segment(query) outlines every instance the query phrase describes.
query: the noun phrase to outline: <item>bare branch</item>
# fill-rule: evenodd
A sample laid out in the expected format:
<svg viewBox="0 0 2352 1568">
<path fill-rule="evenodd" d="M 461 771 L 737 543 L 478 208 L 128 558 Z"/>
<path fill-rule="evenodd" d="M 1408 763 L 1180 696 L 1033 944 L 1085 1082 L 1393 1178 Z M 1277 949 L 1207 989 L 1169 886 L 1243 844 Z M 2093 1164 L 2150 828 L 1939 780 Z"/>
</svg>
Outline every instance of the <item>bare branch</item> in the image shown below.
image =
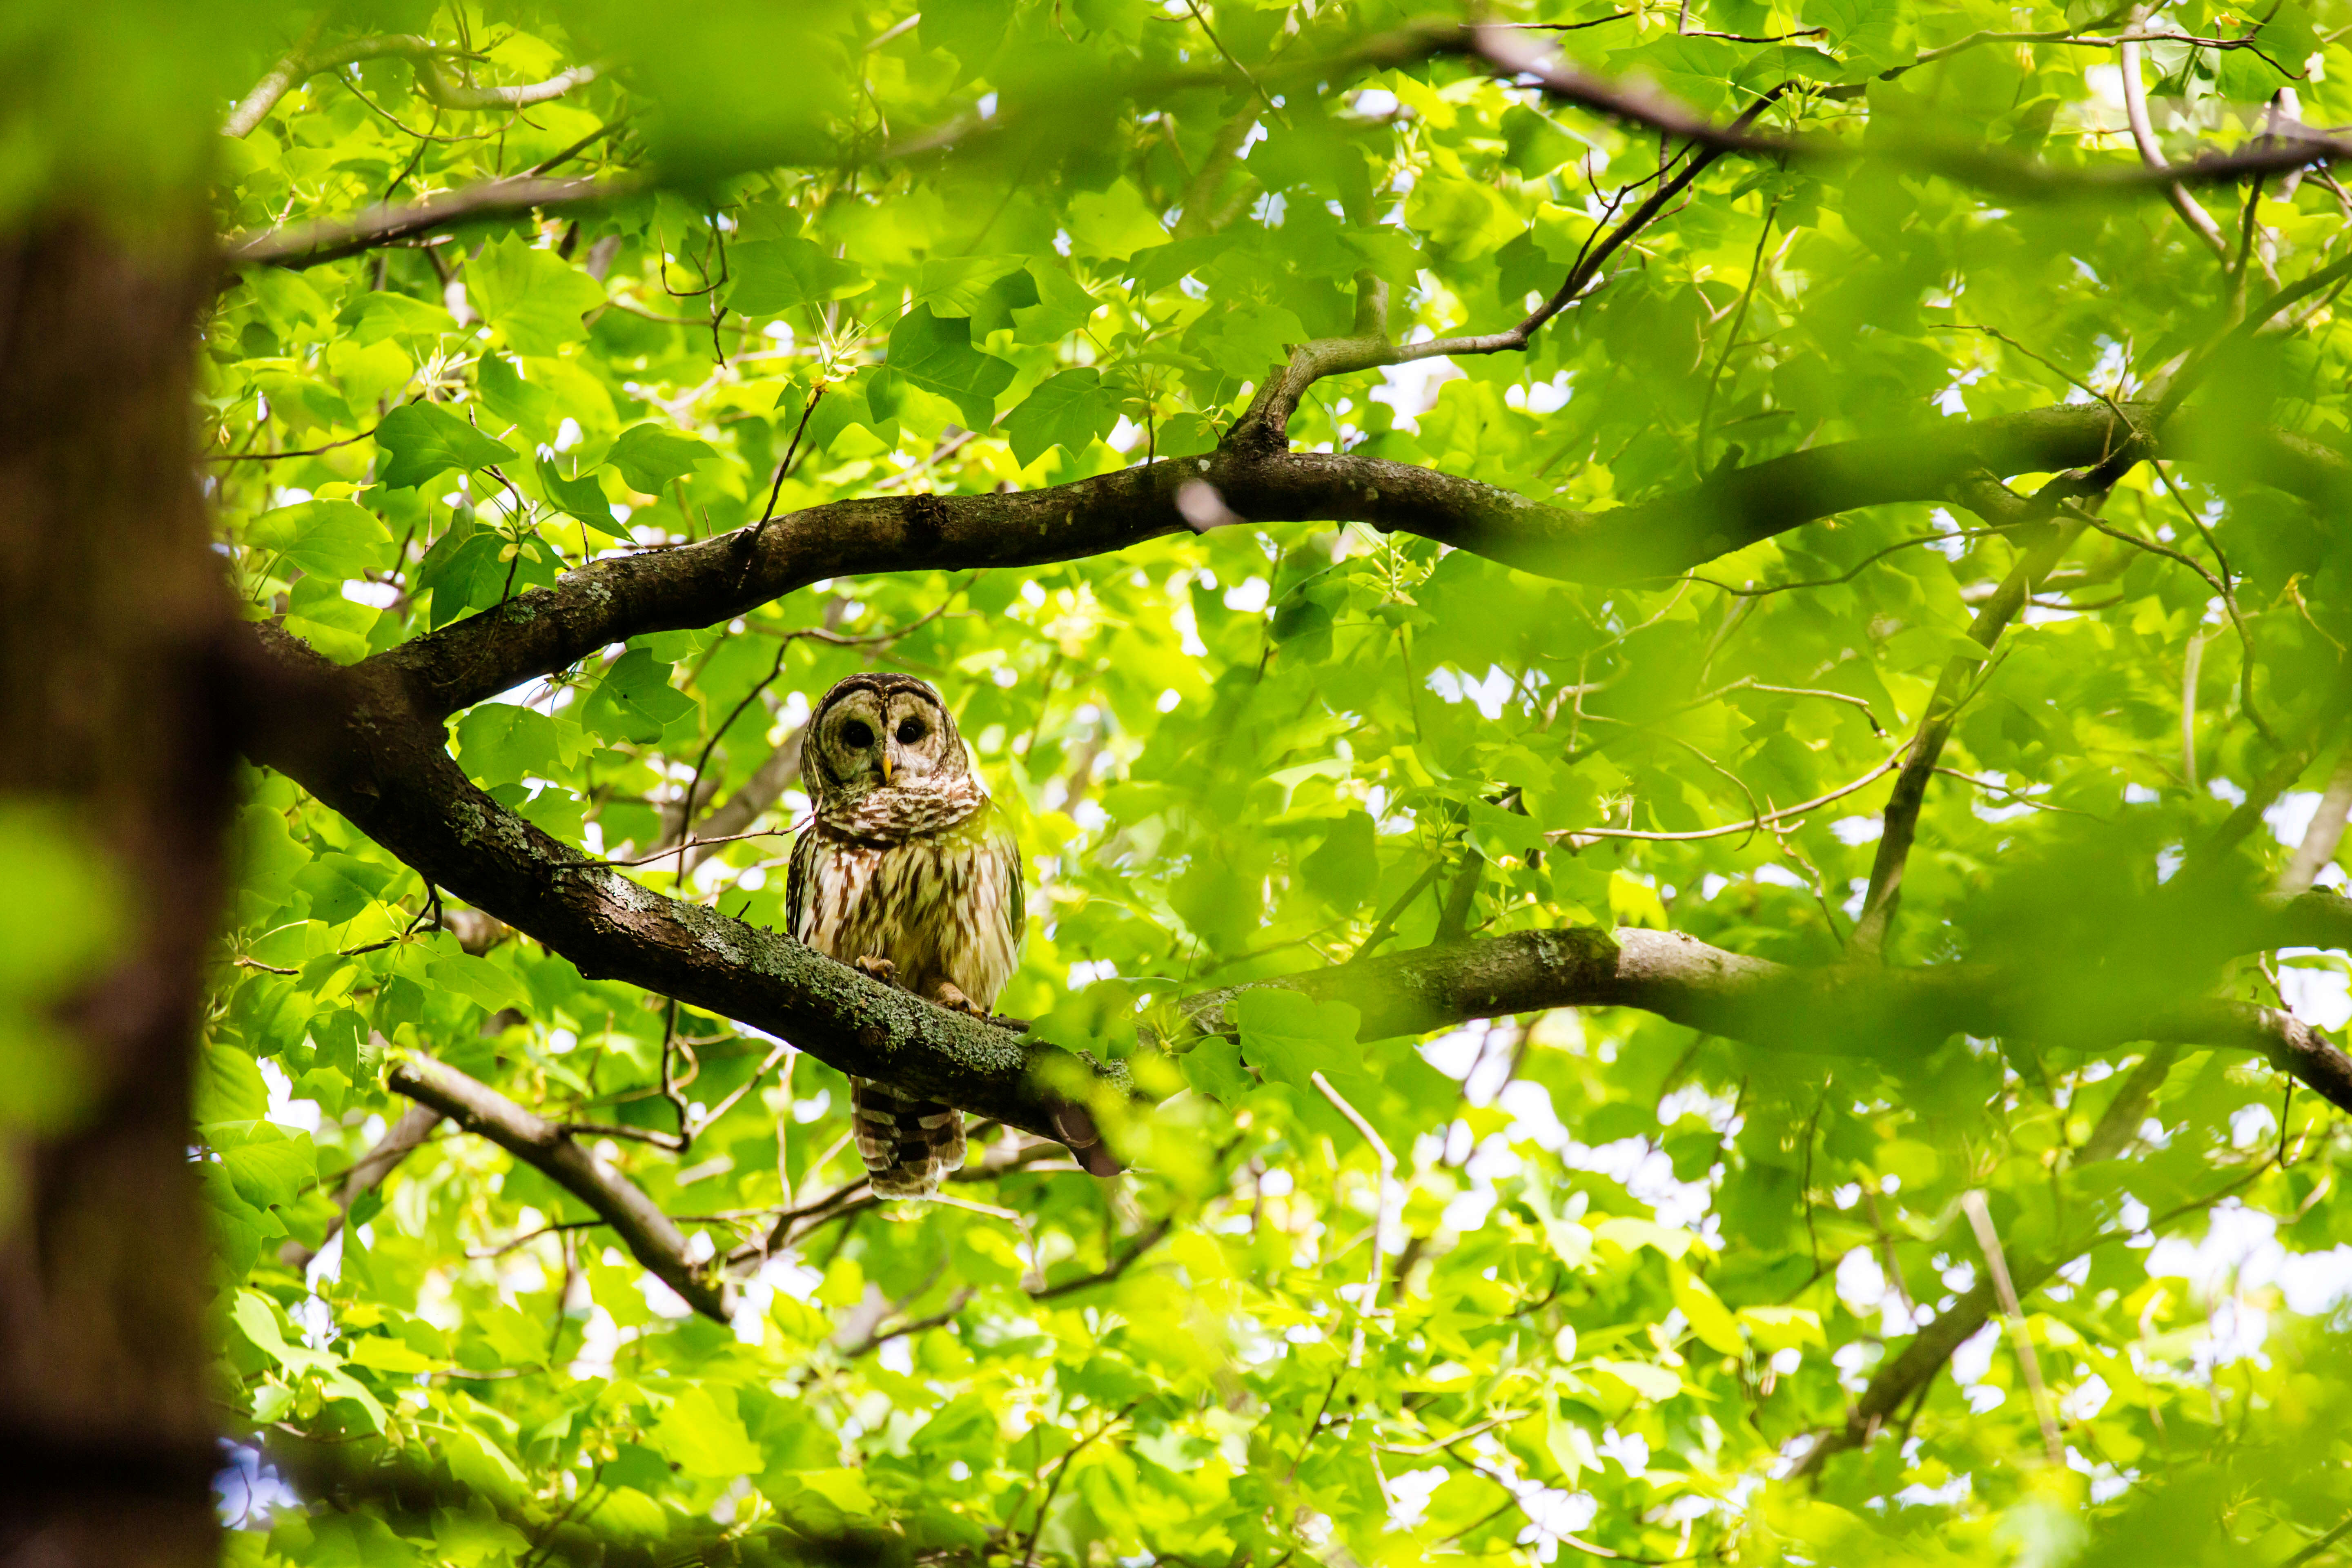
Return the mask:
<svg viewBox="0 0 2352 1568">
<path fill-rule="evenodd" d="M 2158 145 L 2147 109 L 2145 89 L 2141 77 L 2140 39 L 2135 35 L 2118 40 L 2121 83 L 2131 135 L 2144 163 L 2151 171 L 2167 171 L 2169 166 Z M 2228 265 L 2231 249 L 2212 218 L 2180 183 L 2174 181 L 2163 185 L 2164 195 L 2189 229 Z M 2145 6 L 2135 10 L 2136 21 Z"/>
<path fill-rule="evenodd" d="M 2346 829 L 2347 816 L 2352 816 L 2352 746 L 2347 746 L 2288 866 L 2281 873 L 2275 885 L 2279 893 L 2291 896 L 2306 893 L 2322 869 L 2333 863 Z"/>
<path fill-rule="evenodd" d="M 408 1155 L 429 1140 L 443 1119 L 442 1112 L 422 1104 L 411 1105 L 373 1146 L 346 1172 L 336 1194 L 337 1214 L 329 1221 L 317 1248 L 306 1247 L 298 1241 L 289 1241 L 279 1251 L 280 1259 L 299 1268 L 306 1267 L 342 1229 L 353 1203 L 362 1194 L 378 1186 Z"/>
<path fill-rule="evenodd" d="M 308 73 L 305 58 L 327 19 L 323 11 L 306 29 L 300 40 L 278 60 L 230 114 L 223 128 L 223 134 L 241 140 L 258 125 L 288 89 Z"/>
<path fill-rule="evenodd" d="M 1966 654 L 1950 659 L 1942 672 L 1887 805 L 1864 907 L 1851 939 L 1852 948 L 1863 954 L 1880 954 L 1892 928 L 1909 853 L 1926 795 L 1963 701 L 1978 682 L 1984 658 Z M 1990 650 L 2033 593 L 2089 523 L 2087 518 L 2042 527 L 2042 536 L 2020 559 L 1993 597 L 1979 608 L 1969 628 L 1970 641 Z"/>
<path fill-rule="evenodd" d="M 230 268 L 268 265 L 301 269 L 464 222 L 524 215 L 538 209 L 581 206 L 626 198 L 651 188 L 651 182 L 641 174 L 626 174 L 601 178 L 547 179 L 526 175 L 488 182 L 443 194 L 403 208 L 382 207 L 362 216 L 327 219 L 236 237 L 227 241 L 224 258 Z"/>
<path fill-rule="evenodd" d="M 260 124 L 287 91 L 305 79 L 369 59 L 404 57 L 413 63 L 424 96 L 442 108 L 461 110 L 518 109 L 549 101 L 598 77 L 600 70 L 594 64 L 577 66 L 542 82 L 510 86 L 482 86 L 453 79 L 441 68 L 441 59 L 462 52 L 414 35 L 370 35 L 319 48 L 314 43 L 322 22 L 314 22 L 302 42 L 282 58 L 231 113 L 222 128 L 224 135 L 243 139 Z"/>
<path fill-rule="evenodd" d="M 1552 97 L 1615 120 L 1649 128 L 1719 152 L 1818 162 L 1881 158 L 2015 199 L 2044 199 L 2066 195 L 2126 195 L 2242 180 L 2352 156 L 2352 143 L 2294 127 L 2280 137 L 2265 136 L 2240 152 L 2168 166 L 2105 164 L 2067 169 L 1975 144 L 1897 137 L 1865 149 L 1824 138 L 1768 134 L 1717 123 L 1653 90 L 1601 79 L 1554 58 L 1522 34 L 1506 26 L 1480 26 L 1433 40 L 1432 51 L 1459 53 L 1480 58 L 1502 73 L 1530 79 Z"/>
<path fill-rule="evenodd" d="M 388 1087 L 469 1131 L 488 1138 L 572 1194 L 612 1226 L 636 1259 L 698 1310 L 723 1323 L 732 1318 L 732 1291 L 723 1279 L 707 1276 L 687 1258 L 687 1240 L 677 1226 L 638 1189 L 579 1144 L 565 1129 L 530 1111 L 474 1079 L 429 1058 L 399 1061 L 387 1076 Z"/>
<path fill-rule="evenodd" d="M 1831 444 L 1717 474 L 1696 488 L 1601 512 L 1546 506 L 1495 487 L 1402 463 L 1324 453 L 1222 453 L 1152 463 L 1027 493 L 849 499 L 777 517 L 755 542 L 749 529 L 673 549 L 597 562 L 559 581 L 374 656 L 359 668 L 396 678 L 422 713 L 438 719 L 642 633 L 713 626 L 819 580 L 871 573 L 1045 564 L 1108 552 L 1186 527 L 1176 497 L 1196 479 L 1213 486 L 1225 507 L 1255 522 L 1361 521 L 1381 531 L 1412 532 L 1538 574 L 1573 581 L 1614 582 L 1670 574 L 1816 519 L 1883 502 L 1947 499 L 1969 473 L 2053 472 L 2100 461 L 2128 437 L 2112 412 L 2098 405 L 2069 405 L 1974 422 L 1939 421 L 1914 434 Z M 2281 432 L 2232 438 L 2226 456 L 2243 471 L 2331 508 L 2352 502 L 2352 463 L 2320 443 Z M 2203 453 L 2196 426 L 2181 421 L 2162 437 L 2167 450 L 2194 460 Z M 2151 405 L 2122 405 L 2146 429 Z"/>
</svg>

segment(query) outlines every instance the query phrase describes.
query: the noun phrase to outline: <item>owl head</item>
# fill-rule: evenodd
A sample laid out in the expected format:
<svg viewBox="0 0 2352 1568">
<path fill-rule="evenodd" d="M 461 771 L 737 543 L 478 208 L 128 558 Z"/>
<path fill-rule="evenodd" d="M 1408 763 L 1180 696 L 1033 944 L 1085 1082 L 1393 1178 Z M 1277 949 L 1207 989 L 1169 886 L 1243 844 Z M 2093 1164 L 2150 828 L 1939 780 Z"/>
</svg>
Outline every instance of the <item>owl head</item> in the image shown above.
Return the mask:
<svg viewBox="0 0 2352 1568">
<path fill-rule="evenodd" d="M 921 679 L 899 673 L 864 673 L 844 679 L 828 690 L 812 713 L 804 752 L 804 769 L 819 806 L 846 805 L 881 790 L 922 791 L 969 775 L 969 761 L 953 719 L 937 689 Z"/>
</svg>

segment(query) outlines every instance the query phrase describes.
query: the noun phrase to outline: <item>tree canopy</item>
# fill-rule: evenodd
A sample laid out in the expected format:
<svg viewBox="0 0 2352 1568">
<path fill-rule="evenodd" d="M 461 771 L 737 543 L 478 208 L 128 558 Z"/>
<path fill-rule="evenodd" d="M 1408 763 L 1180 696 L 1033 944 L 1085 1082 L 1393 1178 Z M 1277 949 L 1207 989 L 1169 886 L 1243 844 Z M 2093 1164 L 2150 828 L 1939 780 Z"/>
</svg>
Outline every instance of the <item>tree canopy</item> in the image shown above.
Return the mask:
<svg viewBox="0 0 2352 1568">
<path fill-rule="evenodd" d="M 259 1563 L 1801 1562 L 2325 1563 L 2348 1558 L 2346 1131 L 2344 823 L 2352 803 L 2352 430 L 2346 153 L 2352 12 L 2325 5 L 1516 0 L 1449 17 L 1378 0 L 480 4 L 70 7 L 44 1 L 6 41 L 0 221 L 31 234 L 67 217 L 144 267 L 190 275 L 192 392 L 143 448 L 198 473 L 228 615 L 205 721 L 236 752 L 229 894 L 170 910 L 206 942 L 189 1131 L 209 1250 L 199 1286 L 228 1561 Z M 827 684 L 877 668 L 938 685 L 1024 848 L 1031 929 L 999 1026 L 948 1014 L 801 948 L 782 914 L 803 723 Z M 77 810 L 0 773 L 0 1120 L 22 1145 L 112 1114 L 58 1046 L 142 903 L 141 874 L 75 847 Z M 847 1142 L 847 1073 L 941 1095 L 974 1114 L 971 1163 L 936 1203 L 877 1203 Z M 42 418 L 7 416 L 0 453 L 38 448 Z"/>
</svg>

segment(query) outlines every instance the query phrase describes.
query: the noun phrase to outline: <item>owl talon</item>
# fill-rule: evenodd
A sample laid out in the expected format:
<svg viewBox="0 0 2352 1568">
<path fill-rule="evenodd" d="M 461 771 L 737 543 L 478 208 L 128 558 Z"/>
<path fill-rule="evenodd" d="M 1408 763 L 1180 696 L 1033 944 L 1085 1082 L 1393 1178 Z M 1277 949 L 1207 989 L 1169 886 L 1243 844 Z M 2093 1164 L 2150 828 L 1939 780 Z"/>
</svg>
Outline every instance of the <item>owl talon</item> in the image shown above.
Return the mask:
<svg viewBox="0 0 2352 1568">
<path fill-rule="evenodd" d="M 974 1002 L 952 983 L 943 981 L 937 987 L 932 999 L 943 1008 L 984 1021 L 991 1016 L 988 1009 Z"/>
<path fill-rule="evenodd" d="M 885 957 L 861 956 L 855 961 L 855 966 L 869 977 L 887 985 L 897 985 L 897 964 Z"/>
</svg>

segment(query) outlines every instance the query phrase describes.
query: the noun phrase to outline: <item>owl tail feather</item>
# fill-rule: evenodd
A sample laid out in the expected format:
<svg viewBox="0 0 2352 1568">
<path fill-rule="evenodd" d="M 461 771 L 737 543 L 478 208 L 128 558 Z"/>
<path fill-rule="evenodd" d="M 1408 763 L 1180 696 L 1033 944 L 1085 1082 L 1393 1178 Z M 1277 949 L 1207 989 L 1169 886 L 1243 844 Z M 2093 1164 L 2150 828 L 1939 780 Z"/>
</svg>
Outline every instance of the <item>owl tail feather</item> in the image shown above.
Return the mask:
<svg viewBox="0 0 2352 1568">
<path fill-rule="evenodd" d="M 853 1135 L 877 1198 L 926 1198 L 935 1194 L 944 1177 L 963 1166 L 966 1151 L 962 1113 L 941 1102 L 910 1098 L 871 1079 L 851 1079 Z"/>
</svg>

